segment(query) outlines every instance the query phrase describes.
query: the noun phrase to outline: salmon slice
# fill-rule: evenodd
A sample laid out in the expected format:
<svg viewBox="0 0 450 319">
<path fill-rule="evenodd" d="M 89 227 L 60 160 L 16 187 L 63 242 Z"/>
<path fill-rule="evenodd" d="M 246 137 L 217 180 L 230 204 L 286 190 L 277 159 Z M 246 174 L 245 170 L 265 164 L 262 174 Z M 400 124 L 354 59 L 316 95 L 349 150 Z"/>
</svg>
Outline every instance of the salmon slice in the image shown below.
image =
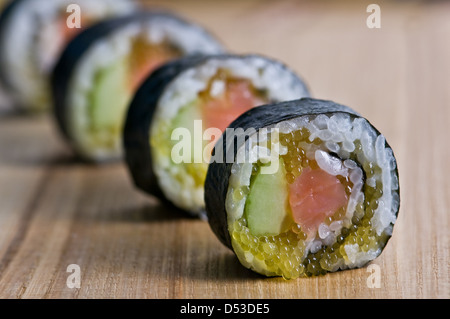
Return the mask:
<svg viewBox="0 0 450 319">
<path fill-rule="evenodd" d="M 346 206 L 348 201 L 348 197 L 345 191 L 344 185 L 339 181 L 337 177 L 329 174 L 320 168 L 314 169 L 307 167 L 303 171 L 289 186 L 289 201 L 293 216 L 295 222 L 300 225 L 306 233 L 316 232 L 320 224 L 328 217 L 333 215 L 339 209 Z"/>
<path fill-rule="evenodd" d="M 130 91 L 134 92 L 144 80 L 148 77 L 150 73 L 163 64 L 169 61 L 177 58 L 181 56 L 181 52 L 177 49 L 164 42 L 157 44 L 149 43 L 145 38 L 138 37 L 133 41 L 132 46 L 130 60 L 130 70 L 129 83 Z"/>
<path fill-rule="evenodd" d="M 208 128 L 215 127 L 213 128 L 218 128 L 223 132 L 229 125 L 232 122 L 243 113 L 252 108 L 259 105 L 264 104 L 263 100 L 255 95 L 254 90 L 248 80 L 236 80 L 234 81 L 227 81 L 225 89 L 225 92 L 218 97 L 212 98 L 208 98 L 205 103 L 203 109 L 203 116 Z"/>
</svg>

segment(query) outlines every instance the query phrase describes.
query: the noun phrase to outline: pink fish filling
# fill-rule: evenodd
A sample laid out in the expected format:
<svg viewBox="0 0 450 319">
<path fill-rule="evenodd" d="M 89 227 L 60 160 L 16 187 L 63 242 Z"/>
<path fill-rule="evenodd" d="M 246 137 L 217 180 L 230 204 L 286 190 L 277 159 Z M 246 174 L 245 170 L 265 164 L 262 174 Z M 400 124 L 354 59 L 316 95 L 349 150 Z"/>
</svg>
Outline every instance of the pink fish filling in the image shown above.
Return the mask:
<svg viewBox="0 0 450 319">
<path fill-rule="evenodd" d="M 294 221 L 301 226 L 306 233 L 316 232 L 320 224 L 328 217 L 332 216 L 338 210 L 346 206 L 348 202 L 348 197 L 345 191 L 345 186 L 341 183 L 337 177 L 329 174 L 320 168 L 314 169 L 307 167 L 303 171 L 289 186 L 289 202 Z"/>
<path fill-rule="evenodd" d="M 208 128 L 212 127 L 220 129 L 222 132 L 239 116 L 252 108 L 266 103 L 266 99 L 257 92 L 250 81 L 245 79 L 238 79 L 230 78 L 224 74 L 225 72 L 219 70 L 218 74 L 215 76 L 225 82 L 225 90 L 219 97 L 211 97 L 208 90 L 200 94 L 200 95 L 203 100 L 203 106 L 202 111 L 204 119 Z"/>
</svg>

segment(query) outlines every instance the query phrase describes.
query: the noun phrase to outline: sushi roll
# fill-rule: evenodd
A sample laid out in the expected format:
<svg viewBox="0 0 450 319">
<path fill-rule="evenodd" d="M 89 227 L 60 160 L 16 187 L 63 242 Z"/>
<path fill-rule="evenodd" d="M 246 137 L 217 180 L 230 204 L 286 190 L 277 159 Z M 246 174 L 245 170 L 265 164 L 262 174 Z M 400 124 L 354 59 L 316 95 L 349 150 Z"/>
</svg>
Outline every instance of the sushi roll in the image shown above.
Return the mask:
<svg viewBox="0 0 450 319">
<path fill-rule="evenodd" d="M 135 10 L 136 6 L 132 1 L 120 0 L 79 0 L 75 2 L 71 0 L 16 0 L 9 3 L 0 16 L 0 81 L 10 93 L 15 105 L 23 111 L 34 112 L 49 110 L 51 105 L 50 82 L 49 78 L 56 61 L 66 45 L 72 38 L 84 28 L 105 18 L 128 13 Z"/>
<path fill-rule="evenodd" d="M 171 13 L 153 12 L 141 12 L 106 20 L 84 31 L 69 44 L 55 67 L 52 79 L 52 85 L 54 101 L 54 111 L 59 128 L 78 156 L 88 161 L 99 162 L 116 160 L 122 157 L 122 131 L 128 105 L 136 90 L 144 79 L 157 67 L 169 61 L 191 54 L 211 54 L 223 52 L 223 47 L 212 35 L 198 25 L 185 21 Z"/>
<path fill-rule="evenodd" d="M 341 270 L 361 267 L 373 260 L 381 253 L 393 231 L 400 205 L 398 172 L 394 154 L 383 135 L 364 118 L 348 107 L 328 101 L 305 98 L 297 100 L 259 107 L 245 113 L 232 123 L 215 146 L 205 182 L 205 198 L 207 215 L 210 226 L 222 243 L 233 250 L 242 265 L 262 275 L 289 278 L 320 275 Z"/>
<path fill-rule="evenodd" d="M 255 106 L 309 96 L 308 89 L 302 80 L 291 70 L 279 62 L 259 55 L 227 55 L 191 57 L 170 63 L 155 71 L 139 89 L 130 105 L 124 131 L 125 158 L 135 184 L 144 191 L 162 198 L 195 216 L 204 216 L 204 185 L 210 154 L 215 142 L 230 123 L 241 114 Z"/>
</svg>

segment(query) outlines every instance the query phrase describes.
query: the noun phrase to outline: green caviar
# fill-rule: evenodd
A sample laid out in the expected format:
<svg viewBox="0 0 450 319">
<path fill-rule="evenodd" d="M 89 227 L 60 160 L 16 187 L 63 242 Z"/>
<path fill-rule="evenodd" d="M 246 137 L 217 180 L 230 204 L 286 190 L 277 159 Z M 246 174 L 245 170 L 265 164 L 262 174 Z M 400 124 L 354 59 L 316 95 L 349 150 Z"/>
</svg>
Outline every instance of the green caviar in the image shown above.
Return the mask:
<svg viewBox="0 0 450 319">
<path fill-rule="evenodd" d="M 287 279 L 296 278 L 304 276 L 305 268 L 301 262 L 303 258 L 305 250 L 305 244 L 306 234 L 295 224 L 292 229 L 275 236 L 255 236 L 251 234 L 246 222 L 245 218 L 240 218 L 233 223 L 232 230 L 232 238 L 240 247 L 245 252 L 249 252 L 257 259 L 264 262 L 267 270 L 275 275 L 282 276 Z"/>
<path fill-rule="evenodd" d="M 301 141 L 308 142 L 309 132 L 307 129 L 302 129 L 288 134 L 280 134 L 280 141 L 281 145 L 285 146 L 288 150 L 286 154 L 282 156 L 285 166 L 287 172 L 286 177 L 288 183 L 292 184 L 297 177 L 301 175 L 302 172 L 305 167 L 317 168 L 317 163 L 308 159 L 306 155 L 305 150 L 298 146 Z"/>
</svg>

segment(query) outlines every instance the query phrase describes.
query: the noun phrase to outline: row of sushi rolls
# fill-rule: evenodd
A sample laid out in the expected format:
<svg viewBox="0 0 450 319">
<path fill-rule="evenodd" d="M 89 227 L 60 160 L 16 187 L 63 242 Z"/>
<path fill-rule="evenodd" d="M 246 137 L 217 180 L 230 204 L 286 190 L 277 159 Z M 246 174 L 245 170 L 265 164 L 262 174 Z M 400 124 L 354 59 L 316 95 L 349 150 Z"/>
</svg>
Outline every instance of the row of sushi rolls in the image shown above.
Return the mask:
<svg viewBox="0 0 450 319">
<path fill-rule="evenodd" d="M 331 101 L 312 98 L 303 79 L 286 64 L 261 54 L 231 54 L 216 37 L 199 25 L 168 11 L 150 8 L 129 0 L 16 0 L 4 4 L 0 19 L 0 55 L 1 105 L 12 105 L 23 113 L 51 113 L 59 132 L 79 159 L 98 164 L 124 160 L 131 179 L 138 189 L 192 216 L 205 219 L 219 240 L 232 250 L 242 265 L 264 276 L 281 276 L 286 279 L 323 275 L 329 272 L 362 267 L 380 255 L 392 234 L 400 203 L 397 164 L 392 150 L 385 138 L 368 120 L 349 107 Z M 74 2 L 78 6 L 72 11 L 68 8 Z M 76 8 L 80 9 L 77 26 Z"/>
</svg>

